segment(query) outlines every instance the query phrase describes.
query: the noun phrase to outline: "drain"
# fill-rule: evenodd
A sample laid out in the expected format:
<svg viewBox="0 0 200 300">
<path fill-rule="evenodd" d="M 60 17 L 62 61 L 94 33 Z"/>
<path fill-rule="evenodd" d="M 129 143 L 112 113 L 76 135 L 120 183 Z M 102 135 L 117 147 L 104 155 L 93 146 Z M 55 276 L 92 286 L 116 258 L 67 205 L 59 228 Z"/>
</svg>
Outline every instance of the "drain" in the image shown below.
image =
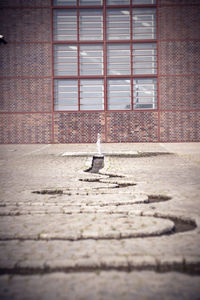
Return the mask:
<svg viewBox="0 0 200 300">
<path fill-rule="evenodd" d="M 46 194 L 51 195 L 63 194 L 63 190 L 57 189 L 53 190 L 49 190 L 43 189 L 45 190 L 35 191 L 31 192 L 37 194 L 42 194 L 42 195 Z"/>
</svg>

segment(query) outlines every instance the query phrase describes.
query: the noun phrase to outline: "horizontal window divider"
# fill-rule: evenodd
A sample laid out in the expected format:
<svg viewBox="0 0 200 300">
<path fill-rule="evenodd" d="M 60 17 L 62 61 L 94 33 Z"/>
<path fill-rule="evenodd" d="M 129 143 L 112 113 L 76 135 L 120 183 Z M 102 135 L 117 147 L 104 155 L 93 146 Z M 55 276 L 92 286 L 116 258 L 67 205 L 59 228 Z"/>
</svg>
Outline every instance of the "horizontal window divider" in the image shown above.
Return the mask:
<svg viewBox="0 0 200 300">
<path fill-rule="evenodd" d="M 104 41 L 102 40 L 92 40 L 88 41 L 88 40 L 83 41 L 83 40 L 78 42 L 77 40 L 66 40 L 60 41 L 54 40 L 53 43 L 54 45 L 59 44 L 64 44 L 68 45 L 69 43 L 69 45 L 74 44 L 72 45 L 83 44 L 102 44 L 103 46 Z"/>
<path fill-rule="evenodd" d="M 52 114 L 52 111 L 31 111 L 33 112 L 29 111 L 20 111 L 22 112 L 18 111 L 20 112 L 14 111 L 15 112 L 10 111 L 12 112 L 4 111 L 0 111 L 0 114 Z"/>
<path fill-rule="evenodd" d="M 133 74 L 133 76 L 132 77 L 137 79 L 138 78 L 148 78 L 146 79 L 150 78 L 154 78 L 157 79 L 157 74 Z"/>
<path fill-rule="evenodd" d="M 131 5 L 132 8 L 155 8 L 158 6 L 155 4 L 147 4 L 143 5 L 145 4 L 141 5 L 140 4 L 136 5 Z"/>
<path fill-rule="evenodd" d="M 118 79 L 123 78 L 127 79 L 136 78 L 157 78 L 157 74 L 133 74 L 133 76 L 126 74 L 128 75 L 99 75 L 97 76 L 91 75 L 69 76 L 54 76 L 53 78 L 56 79 L 91 79 L 95 79 L 114 78 Z M 53 77 L 36 77 L 39 78 L 51 78 Z M 0 77 L 0 79 L 3 78 L 13 78 L 11 77 Z M 15 77 L 20 79 L 21 78 L 23 79 L 23 77 L 17 77 Z M 186 75 L 183 76 L 190 76 L 190 74 Z M 32 77 L 28 77 L 29 79 L 34 78 Z M 198 75 L 193 75 L 196 76 L 200 76 L 200 74 Z M 178 76 L 176 75 L 169 75 L 172 76 Z M 162 75 L 165 76 L 169 76 L 167 75 Z"/>
<path fill-rule="evenodd" d="M 157 39 L 142 39 L 138 40 L 140 39 L 134 40 L 133 38 L 132 42 L 133 44 L 136 43 L 134 44 L 139 43 L 156 43 L 157 41 Z"/>
<path fill-rule="evenodd" d="M 52 76 L 0 76 L 0 79 L 52 79 Z"/>
<path fill-rule="evenodd" d="M 54 110 L 54 113 L 100 113 L 98 112 L 102 113 L 106 112 L 102 109 L 100 110 L 72 110 L 68 111 L 62 110 Z"/>
<path fill-rule="evenodd" d="M 1 6 L 0 9 L 48 9 L 46 8 L 51 9 L 51 6 Z"/>
<path fill-rule="evenodd" d="M 60 41 L 58 40 L 54 40 L 53 43 L 54 45 L 59 44 L 64 44 L 68 45 L 74 44 L 72 45 L 79 44 L 104 44 L 104 41 L 102 40 L 89 40 L 91 41 L 86 40 L 82 40 L 78 42 L 77 40 L 64 40 Z M 140 43 L 156 43 L 157 41 L 157 39 L 146 39 L 130 40 L 108 40 L 107 38 L 106 43 L 109 44 L 114 44 L 131 43 L 135 44 Z M 165 41 L 169 41 L 167 40 L 159 40 L 159 42 Z M 45 42 L 46 44 L 51 43 L 49 42 Z M 200 40 L 200 39 L 195 39 L 196 40 Z M 21 43 L 25 43 L 27 42 L 23 42 Z M 194 39 L 190 39 L 193 40 L 195 40 Z M 175 39 L 174 41 L 176 41 Z M 39 41 L 38 43 L 40 43 Z"/>
<path fill-rule="evenodd" d="M 83 9 L 102 9 L 103 7 L 103 5 L 86 5 L 88 6 L 80 5 L 79 6 L 73 5 L 69 6 L 65 5 L 61 6 L 60 4 L 59 6 L 45 7 L 30 7 L 31 8 L 45 8 L 62 9 L 74 9 L 79 8 L 80 10 Z M 158 6 L 155 4 L 135 4 L 123 4 L 125 5 L 121 4 L 123 5 L 106 5 L 106 8 L 112 8 L 110 9 L 120 8 L 124 8 L 128 9 L 133 8 L 155 8 Z M 177 5 L 179 4 L 172 4 L 170 5 L 162 5 L 162 7 L 167 6 L 183 6 L 188 4 Z M 1 8 L 24 8 L 29 9 L 29 7 L 7 7 L 6 6 Z M 195 4 L 198 5 L 200 4 Z M 190 5 L 192 5 L 191 3 Z"/>
<path fill-rule="evenodd" d="M 141 112 L 139 113 L 144 112 L 150 112 L 148 111 L 153 112 L 158 112 L 158 109 L 136 109 L 130 110 L 132 109 L 126 110 L 128 109 L 124 110 L 126 109 L 122 110 L 107 110 L 106 113 L 111 113 L 122 112 L 120 113 L 125 112 L 129 112 L 131 113 L 136 112 L 138 113 Z"/>
<path fill-rule="evenodd" d="M 127 79 L 131 79 L 131 75 L 127 75 L 129 74 L 125 75 L 109 75 L 105 76 L 109 79 L 110 78 L 122 79 L 120 78 Z M 138 77 L 137 75 L 136 77 Z"/>
</svg>

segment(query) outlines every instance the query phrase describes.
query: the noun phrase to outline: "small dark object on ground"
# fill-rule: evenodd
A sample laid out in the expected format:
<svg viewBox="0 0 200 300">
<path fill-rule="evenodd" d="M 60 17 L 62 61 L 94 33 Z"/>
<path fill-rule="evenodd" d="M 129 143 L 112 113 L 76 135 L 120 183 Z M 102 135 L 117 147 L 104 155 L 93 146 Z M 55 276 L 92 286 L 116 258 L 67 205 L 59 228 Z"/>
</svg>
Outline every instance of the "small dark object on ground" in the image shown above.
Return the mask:
<svg viewBox="0 0 200 300">
<path fill-rule="evenodd" d="M 34 191 L 31 193 L 42 194 L 47 194 L 52 195 L 59 194 L 63 194 L 63 191 L 58 189 L 54 189 L 56 190 L 48 190 Z"/>
</svg>

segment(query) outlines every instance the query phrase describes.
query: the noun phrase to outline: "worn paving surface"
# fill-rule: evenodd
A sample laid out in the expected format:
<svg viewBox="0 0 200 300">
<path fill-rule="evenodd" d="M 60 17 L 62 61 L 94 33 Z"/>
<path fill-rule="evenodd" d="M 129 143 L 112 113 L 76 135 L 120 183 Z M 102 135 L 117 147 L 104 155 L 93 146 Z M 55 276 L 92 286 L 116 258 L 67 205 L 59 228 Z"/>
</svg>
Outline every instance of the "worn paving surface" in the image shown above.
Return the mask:
<svg viewBox="0 0 200 300">
<path fill-rule="evenodd" d="M 82 172 L 91 165 L 91 157 L 79 157 L 61 156 L 66 152 L 95 152 L 96 145 L 0 145 L 0 171 L 1 175 L 0 210 L 0 299 L 152 299 L 200 299 L 200 157 L 200 143 L 184 144 L 106 144 L 102 145 L 103 152 L 118 152 L 126 153 L 135 152 L 139 154 L 133 157 L 113 156 L 106 156 L 104 168 L 99 175 Z M 174 233 L 177 219 L 189 223 L 196 223 L 196 229 Z M 158 202 L 150 200 L 160 195 L 164 196 Z M 109 177 L 108 174 L 114 175 L 119 177 Z M 56 194 L 47 194 L 52 191 Z"/>
</svg>

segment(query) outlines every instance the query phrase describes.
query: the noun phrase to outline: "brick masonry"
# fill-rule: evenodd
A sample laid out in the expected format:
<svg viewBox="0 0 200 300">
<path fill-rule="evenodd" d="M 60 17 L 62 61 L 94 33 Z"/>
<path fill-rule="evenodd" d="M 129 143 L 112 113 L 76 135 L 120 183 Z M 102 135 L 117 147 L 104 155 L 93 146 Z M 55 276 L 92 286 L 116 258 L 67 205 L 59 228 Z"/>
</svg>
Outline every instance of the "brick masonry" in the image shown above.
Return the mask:
<svg viewBox="0 0 200 300">
<path fill-rule="evenodd" d="M 0 45 L 0 82 L 1 86 L 0 101 L 0 143 L 51 143 L 54 132 L 54 143 L 92 143 L 96 142 L 97 133 L 101 132 L 103 142 L 159 142 L 159 123 L 160 125 L 160 138 L 161 142 L 190 141 L 200 141 L 199 131 L 200 115 L 200 103 L 199 99 L 200 87 L 200 0 L 158 0 L 158 22 L 159 26 L 158 37 L 159 59 L 159 105 L 160 111 L 88 112 L 52 112 L 52 78 L 51 17 L 51 0 L 0 0 L 0 6 L 1 30 L 9 44 Z"/>
<path fill-rule="evenodd" d="M 161 135 L 161 141 L 182 142 L 189 142 L 200 141 L 200 111 L 172 111 L 168 112 L 161 112 L 161 127 L 160 131 Z"/>
<path fill-rule="evenodd" d="M 0 3 L 0 7 L 46 7 L 51 6 L 51 0 L 1 0 Z"/>
<path fill-rule="evenodd" d="M 200 75 L 198 76 L 180 76 L 160 77 L 159 84 L 160 108 L 163 110 L 169 110 L 192 109 L 190 110 L 196 109 L 200 109 L 200 103 L 199 99 L 200 91 Z"/>
<path fill-rule="evenodd" d="M 51 86 L 51 79 L 45 78 L 36 79 L 10 78 L 4 78 L 0 80 L 1 91 L 0 96 L 0 111 L 3 112 L 48 112 L 52 111 Z"/>
<path fill-rule="evenodd" d="M 52 121 L 51 114 L 40 113 L 38 114 L 0 114 L 0 143 L 6 144 L 9 143 L 19 144 L 36 143 L 51 143 L 52 139 L 52 130 L 51 132 L 52 125 Z"/>
<path fill-rule="evenodd" d="M 159 57 L 160 75 L 173 75 L 196 74 L 200 74 L 200 40 L 196 41 L 167 41 L 159 43 Z"/>
<path fill-rule="evenodd" d="M 176 7 L 171 6 L 167 7 L 158 7 L 159 23 L 158 32 L 161 40 L 178 39 L 200 39 L 200 21 L 199 23 L 200 15 L 200 6 L 182 6 Z"/>
<path fill-rule="evenodd" d="M 100 112 L 79 112 L 75 113 L 59 112 L 60 113 L 55 113 L 54 118 L 54 128 L 55 142 L 58 143 L 95 143 L 97 140 L 97 134 L 100 133 L 101 135 L 102 142 L 105 142 L 105 114 Z"/>
<path fill-rule="evenodd" d="M 12 8 L 8 9 L 1 9 L 0 12 L 1 26 L 1 30 L 6 38 L 7 42 L 51 42 L 51 30 L 50 32 L 51 24 L 51 9 L 47 8 L 39 9 Z M 9 22 L 6 21 L 9 19 Z"/>
<path fill-rule="evenodd" d="M 158 3 L 160 6 L 167 5 L 187 5 L 196 4 L 200 4 L 200 0 L 159 0 Z"/>
<path fill-rule="evenodd" d="M 29 77 L 44 76 L 51 76 L 51 44 L 17 44 L 13 45 L 8 43 L 5 47 L 1 46 L 0 49 L 0 66 L 1 64 L 0 72 L 0 76 L 4 76 L 21 77 L 25 76 Z"/>
<path fill-rule="evenodd" d="M 108 113 L 107 118 L 107 130 L 108 142 L 151 142 L 158 141 L 158 112 L 137 112 L 112 112 Z"/>
</svg>

